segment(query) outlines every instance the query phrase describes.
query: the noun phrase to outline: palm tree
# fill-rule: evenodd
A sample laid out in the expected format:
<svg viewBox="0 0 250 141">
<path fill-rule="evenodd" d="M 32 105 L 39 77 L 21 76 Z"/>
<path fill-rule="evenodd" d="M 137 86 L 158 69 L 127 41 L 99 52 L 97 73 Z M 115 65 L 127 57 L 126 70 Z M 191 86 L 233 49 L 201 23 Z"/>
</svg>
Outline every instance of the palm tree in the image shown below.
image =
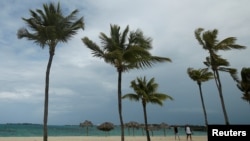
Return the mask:
<svg viewBox="0 0 250 141">
<path fill-rule="evenodd" d="M 163 105 L 163 101 L 167 99 L 173 100 L 173 98 L 172 97 L 167 95 L 167 94 L 157 92 L 158 84 L 154 82 L 154 78 L 151 78 L 147 83 L 146 77 L 142 78 L 138 78 L 137 76 L 137 79 L 132 81 L 130 87 L 133 88 L 135 93 L 130 93 L 126 94 L 121 98 L 128 98 L 131 100 L 139 101 L 141 100 L 143 108 L 145 125 L 147 138 L 147 141 L 150 141 L 149 129 L 147 119 L 147 111 L 146 109 L 147 103 L 157 104 L 161 106 Z"/>
<path fill-rule="evenodd" d="M 208 123 L 206 110 L 204 102 L 202 90 L 201 86 L 202 82 L 205 82 L 213 78 L 213 73 L 208 71 L 208 68 L 205 68 L 196 70 L 192 68 L 188 68 L 187 71 L 188 74 L 191 79 L 197 82 L 199 88 L 200 96 L 202 104 L 203 112 L 204 112 L 205 124 L 207 128 Z"/>
<path fill-rule="evenodd" d="M 223 96 L 221 80 L 220 79 L 219 71 L 229 72 L 232 76 L 236 73 L 236 69 L 230 68 L 226 68 L 229 66 L 229 62 L 225 59 L 223 59 L 220 55 L 216 54 L 221 50 L 224 51 L 234 49 L 244 49 L 247 47 L 236 44 L 235 45 L 236 39 L 235 37 L 230 37 L 226 38 L 221 41 L 218 41 L 217 38 L 218 30 L 216 29 L 209 31 L 203 32 L 204 30 L 203 28 L 199 28 L 195 30 L 195 36 L 199 43 L 203 48 L 209 52 L 209 57 L 207 57 L 205 62 L 204 63 L 206 66 L 211 68 L 213 72 L 215 82 L 218 90 L 221 103 L 226 125 L 229 125 L 229 121 L 226 110 Z"/>
<path fill-rule="evenodd" d="M 122 73 L 128 71 L 132 69 L 140 69 L 148 67 L 152 67 L 153 64 L 159 62 L 172 62 L 169 58 L 164 57 L 152 56 L 149 51 L 152 47 L 151 43 L 153 39 L 149 38 L 146 38 L 140 30 L 132 31 L 129 34 L 129 27 L 127 26 L 121 34 L 119 25 L 110 25 L 111 32 L 110 33 L 110 37 L 103 33 L 100 33 L 100 37 L 102 45 L 103 46 L 99 46 L 88 38 L 89 37 L 84 37 L 82 40 L 85 45 L 91 50 L 94 57 L 98 57 L 105 60 L 105 62 L 110 64 L 115 67 L 118 73 L 118 108 L 119 116 L 121 127 L 121 141 L 124 141 L 124 127 L 122 113 L 122 90 L 121 86 L 122 80 Z"/>
<path fill-rule="evenodd" d="M 45 86 L 45 93 L 44 114 L 44 141 L 47 141 L 48 134 L 47 133 L 48 108 L 49 96 L 49 76 L 53 58 L 57 44 L 61 42 L 67 42 L 71 37 L 77 33 L 78 29 L 84 29 L 84 25 L 83 18 L 76 19 L 76 15 L 78 12 L 78 10 L 75 10 L 65 17 L 63 14 L 59 3 L 56 5 L 52 3 L 48 3 L 50 4 L 43 4 L 43 10 L 38 9 L 34 11 L 35 10 L 30 10 L 31 17 L 29 18 L 22 18 L 24 21 L 28 26 L 30 31 L 27 30 L 29 29 L 23 28 L 19 29 L 17 35 L 19 39 L 24 38 L 26 38 L 33 41 L 37 44 L 43 49 L 47 46 L 49 47 L 49 58 L 46 71 Z"/>
<path fill-rule="evenodd" d="M 234 74 L 233 79 L 237 82 L 237 86 L 239 90 L 243 92 L 243 94 L 242 99 L 248 102 L 249 104 L 250 102 L 250 68 L 243 67 L 241 70 L 241 80 L 239 80 L 239 79 L 236 74 L 235 76 Z"/>
</svg>

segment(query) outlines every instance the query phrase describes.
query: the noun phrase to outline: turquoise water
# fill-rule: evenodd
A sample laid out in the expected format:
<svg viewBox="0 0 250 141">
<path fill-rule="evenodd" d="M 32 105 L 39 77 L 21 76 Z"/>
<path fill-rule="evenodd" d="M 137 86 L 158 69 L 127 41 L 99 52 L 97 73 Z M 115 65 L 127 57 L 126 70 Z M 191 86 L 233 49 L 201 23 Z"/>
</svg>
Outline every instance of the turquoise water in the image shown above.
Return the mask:
<svg viewBox="0 0 250 141">
<path fill-rule="evenodd" d="M 43 125 L 29 124 L 0 124 L 0 137 L 24 137 L 39 136 L 43 136 Z M 59 125 L 61 126 L 55 125 L 49 125 L 48 128 L 48 135 L 51 136 L 87 136 L 87 132 L 86 127 L 81 127 L 78 125 L 69 125 L 71 126 L 64 125 L 66 126 Z M 115 126 L 115 128 L 109 132 L 105 132 L 98 130 L 96 126 L 91 126 L 93 127 L 88 127 L 88 136 L 120 136 L 120 128 L 119 126 Z M 165 135 L 164 133 L 164 129 L 162 129 L 154 130 L 150 132 L 151 136 L 164 136 L 164 135 L 168 136 L 172 136 L 174 135 L 173 130 L 172 128 L 168 129 L 165 129 Z M 141 128 L 132 130 L 132 128 L 128 129 L 129 128 L 125 128 L 125 136 L 144 136 L 146 132 L 141 129 Z M 194 135 L 206 135 L 206 132 L 196 131 L 194 131 Z M 183 128 L 179 128 L 179 135 L 185 135 L 184 129 Z"/>
</svg>

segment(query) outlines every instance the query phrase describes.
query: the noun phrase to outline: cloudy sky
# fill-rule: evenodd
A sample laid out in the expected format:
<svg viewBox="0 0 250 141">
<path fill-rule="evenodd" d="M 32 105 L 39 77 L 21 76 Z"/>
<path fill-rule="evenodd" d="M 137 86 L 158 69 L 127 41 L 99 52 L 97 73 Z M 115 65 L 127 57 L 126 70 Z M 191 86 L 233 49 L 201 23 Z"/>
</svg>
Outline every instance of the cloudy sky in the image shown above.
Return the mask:
<svg viewBox="0 0 250 141">
<path fill-rule="evenodd" d="M 95 125 L 107 121 L 119 124 L 117 101 L 117 73 L 114 67 L 100 59 L 92 57 L 91 51 L 84 45 L 81 39 L 86 36 L 101 46 L 98 36 L 102 32 L 109 34 L 111 24 L 116 24 L 120 26 L 122 31 L 128 24 L 131 32 L 137 29 L 143 30 L 145 36 L 153 38 L 151 53 L 154 55 L 168 57 L 172 59 L 171 63 L 156 64 L 151 68 L 143 70 L 133 70 L 123 74 L 122 89 L 122 94 L 134 92 L 129 86 L 131 81 L 138 77 L 146 76 L 150 80 L 153 76 L 159 85 L 158 92 L 165 93 L 173 97 L 174 101 L 165 101 L 163 106 L 148 104 L 148 123 L 158 123 L 165 122 L 169 124 L 193 124 L 204 125 L 204 118 L 197 84 L 189 78 L 186 71 L 189 66 L 196 69 L 205 67 L 202 62 L 208 54 L 198 43 L 194 36 L 195 29 L 201 27 L 207 30 L 219 29 L 218 39 L 221 40 L 228 37 L 237 37 L 236 43 L 247 47 L 250 46 L 249 34 L 250 28 L 250 0 L 244 0 L 153 0 L 76 0 L 72 1 L 60 0 L 61 6 L 66 15 L 75 9 L 79 10 L 78 17 L 84 17 L 85 29 L 78 32 L 68 43 L 57 46 L 51 70 L 49 100 L 49 119 L 48 124 L 78 124 L 86 120 L 91 120 Z M 1 19 L 0 26 L 0 123 L 43 123 L 43 115 L 45 72 L 48 59 L 48 48 L 42 49 L 32 42 L 25 39 L 17 39 L 16 33 L 19 28 L 27 27 L 21 17 L 30 18 L 29 9 L 42 9 L 42 4 L 50 2 L 46 0 L 40 1 L 1 0 L 0 4 L 1 10 L 0 15 Z M 225 104 L 230 124 L 250 124 L 249 104 L 241 99 L 241 93 L 229 74 L 221 74 Z M 224 118 L 215 83 L 211 81 L 205 82 L 202 86 L 209 124 L 224 124 Z M 224 51 L 219 53 L 230 62 L 231 67 L 237 68 L 240 72 L 242 67 L 250 67 L 249 58 L 250 48 L 243 50 Z M 143 123 L 143 116 L 141 103 L 127 100 L 123 100 L 123 110 L 124 122 L 135 121 Z"/>
</svg>

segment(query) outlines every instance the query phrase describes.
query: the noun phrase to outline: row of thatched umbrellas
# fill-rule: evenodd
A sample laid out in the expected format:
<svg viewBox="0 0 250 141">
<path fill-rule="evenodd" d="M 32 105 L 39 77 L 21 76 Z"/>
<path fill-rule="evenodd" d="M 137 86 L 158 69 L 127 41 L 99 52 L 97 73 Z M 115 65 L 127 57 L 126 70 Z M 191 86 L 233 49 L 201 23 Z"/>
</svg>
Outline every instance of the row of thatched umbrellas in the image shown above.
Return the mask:
<svg viewBox="0 0 250 141">
<path fill-rule="evenodd" d="M 114 129 L 114 124 L 110 122 L 105 122 L 97 126 L 97 130 L 98 129 L 102 131 L 108 132 Z M 134 129 L 138 129 L 140 128 L 145 129 L 145 125 L 143 124 L 138 124 L 140 123 L 133 121 L 131 121 L 127 123 L 126 122 L 125 127 L 129 128 L 128 129 L 132 128 L 133 130 L 133 136 L 134 134 Z M 160 123 L 162 124 L 156 126 L 156 125 L 149 126 L 149 130 L 152 131 L 152 135 L 153 134 L 153 130 L 159 130 L 157 129 L 163 128 L 164 130 L 164 135 L 166 135 L 166 128 L 169 128 L 169 125 L 163 122 L 164 123 Z M 88 134 L 88 127 L 94 126 L 93 125 L 92 121 L 86 120 L 82 123 L 80 123 L 80 127 L 86 127 L 87 131 L 87 136 Z"/>
<path fill-rule="evenodd" d="M 98 126 L 97 125 L 97 129 L 98 129 L 102 131 L 108 132 L 114 129 L 114 124 L 110 122 L 105 122 L 103 123 Z M 91 122 L 92 121 L 86 120 L 82 123 L 80 123 L 80 127 L 86 127 L 87 131 L 87 137 L 88 135 L 88 127 L 93 126 L 93 123 Z"/>
</svg>

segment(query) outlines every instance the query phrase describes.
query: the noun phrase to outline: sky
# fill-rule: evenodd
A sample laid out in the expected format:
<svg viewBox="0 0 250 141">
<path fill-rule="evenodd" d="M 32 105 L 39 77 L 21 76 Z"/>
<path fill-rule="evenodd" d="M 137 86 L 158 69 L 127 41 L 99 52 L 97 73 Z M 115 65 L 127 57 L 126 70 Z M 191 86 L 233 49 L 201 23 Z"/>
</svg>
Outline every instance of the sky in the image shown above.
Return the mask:
<svg viewBox="0 0 250 141">
<path fill-rule="evenodd" d="M 186 124 L 205 125 L 204 116 L 197 83 L 190 79 L 187 73 L 187 68 L 191 67 L 195 69 L 204 68 L 203 62 L 208 55 L 207 51 L 203 50 L 193 34 L 197 28 L 204 28 L 204 31 L 218 29 L 218 40 L 222 40 L 228 37 L 236 37 L 236 43 L 247 47 L 243 50 L 235 50 L 219 52 L 221 56 L 230 62 L 230 67 L 236 68 L 239 72 L 244 67 L 250 67 L 249 60 L 250 32 L 250 0 L 156 0 L 135 0 L 131 1 L 123 0 L 83 0 L 39 1 L 27 0 L 23 1 L 17 0 L 0 0 L 0 6 L 1 10 L 0 15 L 1 19 L 0 26 L 0 124 L 7 123 L 43 123 L 45 73 L 49 55 L 47 47 L 43 49 L 35 43 L 26 39 L 18 39 L 16 34 L 19 28 L 27 27 L 22 18 L 30 18 L 29 10 L 42 9 L 44 3 L 59 2 L 66 16 L 75 9 L 79 10 L 78 17 L 84 17 L 85 29 L 80 31 L 66 43 L 57 45 L 51 69 L 50 80 L 48 125 L 77 125 L 86 120 L 90 120 L 94 124 L 99 124 L 107 121 L 115 124 L 119 124 L 117 97 L 117 73 L 115 68 L 101 59 L 92 56 L 91 52 L 83 43 L 81 39 L 87 37 L 101 46 L 99 36 L 101 31 L 109 36 L 110 25 L 119 25 L 122 32 L 128 25 L 130 31 L 141 30 L 146 37 L 152 38 L 152 55 L 171 58 L 172 62 L 154 64 L 152 68 L 141 70 L 132 70 L 123 74 L 122 81 L 122 94 L 134 92 L 130 87 L 130 82 L 138 77 L 155 78 L 155 82 L 159 84 L 158 92 L 164 93 L 174 98 L 174 100 L 165 100 L 163 106 L 147 104 L 148 122 L 158 124 L 164 122 L 170 125 L 175 124 Z M 221 72 L 221 77 L 224 100 L 230 124 L 250 124 L 249 104 L 241 99 L 242 94 L 229 74 Z M 214 79 L 202 84 L 202 88 L 209 124 L 225 124 L 223 113 Z M 123 116 L 124 122 L 134 121 L 144 123 L 142 103 L 123 99 Z"/>
</svg>

